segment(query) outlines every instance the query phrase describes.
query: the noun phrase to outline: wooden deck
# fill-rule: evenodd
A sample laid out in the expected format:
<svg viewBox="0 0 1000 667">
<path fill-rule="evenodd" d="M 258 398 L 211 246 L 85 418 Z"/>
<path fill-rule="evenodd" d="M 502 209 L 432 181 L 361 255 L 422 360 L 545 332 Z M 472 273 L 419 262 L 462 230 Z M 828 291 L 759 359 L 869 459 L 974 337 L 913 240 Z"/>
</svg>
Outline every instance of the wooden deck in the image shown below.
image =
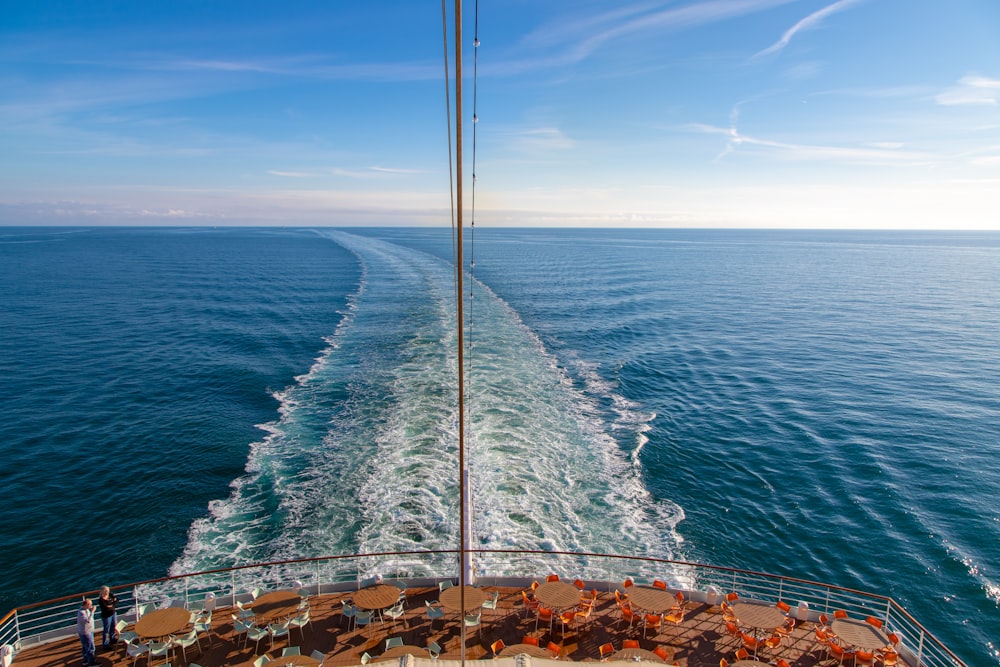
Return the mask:
<svg viewBox="0 0 1000 667">
<path fill-rule="evenodd" d="M 490 644 L 500 638 L 508 645 L 520 643 L 525 635 L 538 637 L 543 648 L 550 640 L 560 646 L 560 661 L 598 661 L 600 645 L 610 642 L 619 650 L 624 639 L 638 639 L 641 648 L 650 650 L 663 645 L 673 657 L 665 664 L 678 664 L 682 667 L 718 667 L 722 658 L 735 662 L 735 640 L 726 634 L 720 610 L 702 603 L 688 603 L 688 612 L 681 626 L 668 625 L 656 635 L 644 639 L 642 626 L 630 629 L 618 617 L 613 595 L 601 593 L 589 627 L 568 630 L 564 636 L 558 628 L 536 627 L 533 613 L 524 618 L 520 589 L 486 587 L 486 591 L 500 590 L 499 605 L 495 615 L 484 609 L 482 627 L 467 632 L 466 660 L 493 659 Z M 450 613 L 431 624 L 426 614 L 424 601 L 438 599 L 437 588 L 407 589 L 406 628 L 398 620 L 395 632 L 390 618 L 366 628 L 348 631 L 340 612 L 342 599 L 352 597 L 349 593 L 314 596 L 309 599 L 313 625 L 304 629 L 304 638 L 293 628 L 291 638 L 278 638 L 272 650 L 269 639 L 263 639 L 257 653 L 253 644 L 240 648 L 234 629 L 230 608 L 217 608 L 213 616 L 213 636 L 201 635 L 202 652 L 195 646 L 187 650 L 190 661 L 205 667 L 249 665 L 259 655 L 279 656 L 283 647 L 297 645 L 305 656 L 317 649 L 325 654 L 324 667 L 360 665 L 362 653 L 368 652 L 377 661 L 388 637 L 400 636 L 406 645 L 426 646 L 429 640 L 436 641 L 444 651 L 440 658 L 456 660 L 461 657 L 459 617 Z M 759 660 L 773 663 L 780 657 L 795 667 L 838 664 L 816 646 L 813 623 L 799 623 L 778 653 L 761 652 Z M 14 660 L 15 667 L 80 666 L 82 662 L 79 641 L 74 637 L 23 649 Z M 103 667 L 133 667 L 122 643 L 109 653 L 100 651 L 100 625 L 97 621 L 98 663 Z M 179 651 L 172 659 L 173 667 L 187 665 Z M 148 664 L 145 655 L 138 661 L 141 667 Z M 163 665 L 164 657 L 152 663 Z"/>
</svg>

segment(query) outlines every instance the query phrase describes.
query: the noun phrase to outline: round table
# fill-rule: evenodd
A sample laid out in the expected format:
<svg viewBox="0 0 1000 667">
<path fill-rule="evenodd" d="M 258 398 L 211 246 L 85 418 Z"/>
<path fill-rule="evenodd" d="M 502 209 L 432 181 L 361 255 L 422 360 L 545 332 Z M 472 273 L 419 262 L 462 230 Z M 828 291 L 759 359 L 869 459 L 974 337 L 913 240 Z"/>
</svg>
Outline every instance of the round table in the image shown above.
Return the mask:
<svg viewBox="0 0 1000 667">
<path fill-rule="evenodd" d="M 539 646 L 531 644 L 513 644 L 502 649 L 499 655 L 505 657 L 509 657 L 524 654 L 534 657 L 541 658 L 550 658 L 551 656 L 547 650 Z"/>
<path fill-rule="evenodd" d="M 155 640 L 179 633 L 187 627 L 190 622 L 191 612 L 182 607 L 169 607 L 164 609 L 159 609 L 146 613 L 136 622 L 134 630 L 142 638 L 146 640 Z"/>
<path fill-rule="evenodd" d="M 651 651 L 643 649 L 630 648 L 617 651 L 613 656 L 615 660 L 630 661 L 638 661 L 642 660 L 664 662 L 660 657 Z"/>
<path fill-rule="evenodd" d="M 886 634 L 879 629 L 864 621 L 845 619 L 835 619 L 831 625 L 831 630 L 842 642 L 866 651 L 871 651 L 888 646 L 890 642 Z"/>
<path fill-rule="evenodd" d="M 781 626 L 785 620 L 785 614 L 777 607 L 760 604 L 737 603 L 732 607 L 740 625 L 771 631 Z"/>
<path fill-rule="evenodd" d="M 668 591 L 654 587 L 638 586 L 631 586 L 628 592 L 628 598 L 630 605 L 654 614 L 662 613 L 671 609 L 678 604 L 676 597 Z"/>
<path fill-rule="evenodd" d="M 258 625 L 264 625 L 278 620 L 282 620 L 296 615 L 302 599 L 294 590 L 280 590 L 263 594 L 254 601 L 251 607 Z"/>
<path fill-rule="evenodd" d="M 575 607 L 580 604 L 581 598 L 581 592 L 573 584 L 560 581 L 554 581 L 541 584 L 534 592 L 535 599 L 544 606 L 552 609 L 561 610 Z"/>
<path fill-rule="evenodd" d="M 385 651 L 381 655 L 373 657 L 372 661 L 378 661 L 394 659 L 398 659 L 407 655 L 412 655 L 418 657 L 428 657 L 428 653 L 427 649 L 413 645 L 405 645 L 401 646 L 395 646 Z"/>
<path fill-rule="evenodd" d="M 440 593 L 439 598 L 439 603 L 444 607 L 452 611 L 459 611 L 461 606 L 460 598 L 463 587 L 453 586 Z M 485 593 L 481 589 L 471 586 L 464 586 L 465 602 L 465 611 L 472 611 L 480 609 L 482 604 L 486 599 Z"/>
<path fill-rule="evenodd" d="M 265 663 L 271 667 L 319 667 L 321 662 L 309 656 L 301 656 L 292 656 L 278 657 Z"/>
<path fill-rule="evenodd" d="M 400 589 L 394 586 L 387 584 L 379 584 L 358 590 L 353 597 L 356 606 L 366 610 L 381 610 L 394 606 L 399 599 Z"/>
</svg>

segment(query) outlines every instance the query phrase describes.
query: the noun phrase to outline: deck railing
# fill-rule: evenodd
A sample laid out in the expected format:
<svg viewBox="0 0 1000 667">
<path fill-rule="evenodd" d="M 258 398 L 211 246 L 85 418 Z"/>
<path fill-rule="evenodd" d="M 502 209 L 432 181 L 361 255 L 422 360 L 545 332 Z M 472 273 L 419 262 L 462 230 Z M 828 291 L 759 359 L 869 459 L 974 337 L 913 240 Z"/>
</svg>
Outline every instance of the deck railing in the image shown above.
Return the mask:
<svg viewBox="0 0 1000 667">
<path fill-rule="evenodd" d="M 854 618 L 876 617 L 900 638 L 898 649 L 909 665 L 929 667 L 967 667 L 963 662 L 891 597 L 800 579 L 732 568 L 663 559 L 587 553 L 487 550 L 474 550 L 476 584 L 522 587 L 553 572 L 572 579 L 579 577 L 590 586 L 609 593 L 629 578 L 638 584 L 651 583 L 654 578 L 668 579 L 673 587 L 685 590 L 691 600 L 716 604 L 729 592 L 736 592 L 741 598 L 773 603 L 781 600 L 789 604 L 800 620 L 816 621 L 822 613 L 832 617 L 835 610 L 844 609 Z M 193 609 L 210 601 L 219 607 L 230 606 L 236 601 L 249 601 L 251 589 L 306 588 L 312 595 L 355 590 L 377 575 L 385 580 L 404 579 L 410 587 L 433 586 L 442 578 L 458 579 L 461 552 L 454 550 L 414 552 L 385 552 L 270 562 L 155 579 L 111 588 L 119 598 L 119 619 L 136 620 L 142 605 L 151 604 L 161 607 L 179 603 Z M 16 608 L 0 619 L 0 646 L 11 645 L 16 650 L 75 634 L 75 615 L 83 596 L 95 598 L 98 591 L 88 591 Z"/>
</svg>

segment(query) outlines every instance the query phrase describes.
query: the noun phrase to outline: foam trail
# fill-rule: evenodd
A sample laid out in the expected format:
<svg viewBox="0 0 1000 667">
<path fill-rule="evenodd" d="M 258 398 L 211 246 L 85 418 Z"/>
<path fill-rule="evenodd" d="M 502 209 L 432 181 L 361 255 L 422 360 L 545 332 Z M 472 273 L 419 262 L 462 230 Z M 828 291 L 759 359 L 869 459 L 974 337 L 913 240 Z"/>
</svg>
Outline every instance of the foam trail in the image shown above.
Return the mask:
<svg viewBox="0 0 1000 667">
<path fill-rule="evenodd" d="M 251 447 L 245 474 L 233 482 L 230 498 L 211 503 L 209 516 L 192 524 L 188 545 L 171 570 L 176 573 L 266 560 L 370 551 L 453 548 L 458 540 L 457 431 L 453 266 L 427 254 L 366 237 L 331 230 L 323 234 L 357 255 L 364 270 L 347 312 L 312 368 L 279 394 L 279 420 L 262 426 L 268 435 Z M 643 485 L 637 460 L 629 460 L 610 432 L 626 429 L 640 448 L 649 419 L 595 378 L 582 390 L 575 388 L 559 364 L 509 306 L 482 285 L 475 284 L 475 332 L 469 372 L 469 459 L 471 463 L 476 541 L 485 548 L 599 551 L 670 556 L 682 510 L 668 503 L 654 503 Z M 602 400 L 617 405 L 615 412 L 605 415 L 597 404 Z M 481 571 L 501 565 L 484 560 Z"/>
</svg>

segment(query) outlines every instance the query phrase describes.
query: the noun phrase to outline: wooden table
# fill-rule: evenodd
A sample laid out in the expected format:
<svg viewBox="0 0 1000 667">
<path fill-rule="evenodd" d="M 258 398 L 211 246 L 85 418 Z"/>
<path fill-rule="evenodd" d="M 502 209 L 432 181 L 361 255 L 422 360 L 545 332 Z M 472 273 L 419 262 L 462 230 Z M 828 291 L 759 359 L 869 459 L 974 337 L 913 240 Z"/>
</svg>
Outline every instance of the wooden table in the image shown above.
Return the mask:
<svg viewBox="0 0 1000 667">
<path fill-rule="evenodd" d="M 461 603 L 460 598 L 463 587 L 453 586 L 440 593 L 439 598 L 439 603 L 444 607 L 455 612 L 460 611 Z M 465 596 L 465 612 L 473 611 L 480 609 L 482 604 L 486 599 L 485 593 L 481 589 L 471 586 L 464 586 Z"/>
<path fill-rule="evenodd" d="M 309 656 L 301 656 L 294 656 L 278 657 L 265 663 L 270 667 L 319 667 L 321 662 Z"/>
<path fill-rule="evenodd" d="M 189 625 L 191 613 L 183 607 L 170 607 L 163 609 L 159 609 L 146 613 L 136 622 L 134 630 L 141 637 L 146 640 L 158 640 L 179 633 Z"/>
<path fill-rule="evenodd" d="M 835 619 L 831 625 L 831 629 L 842 642 L 866 651 L 871 651 L 888 646 L 890 642 L 886 634 L 879 629 L 864 621 L 847 619 Z"/>
<path fill-rule="evenodd" d="M 505 657 L 509 657 L 524 654 L 534 657 L 541 658 L 551 658 L 550 653 L 542 647 L 531 644 L 513 644 L 502 649 L 499 655 Z"/>
<path fill-rule="evenodd" d="M 617 651 L 613 656 L 615 660 L 630 661 L 638 661 L 642 660 L 651 661 L 664 662 L 660 657 L 651 651 L 643 649 L 630 648 Z"/>
<path fill-rule="evenodd" d="M 741 602 L 734 604 L 733 609 L 740 625 L 771 631 L 779 627 L 784 623 L 785 615 L 781 610 L 776 607 L 762 604 L 754 604 Z"/>
<path fill-rule="evenodd" d="M 630 605 L 646 612 L 657 614 L 662 613 L 669 610 L 678 604 L 676 597 L 668 591 L 654 587 L 638 586 L 631 586 L 628 591 L 628 598 Z"/>
<path fill-rule="evenodd" d="M 740 660 L 734 663 L 730 663 L 730 667 L 772 667 L 767 663 L 749 659 L 747 660 Z"/>
<path fill-rule="evenodd" d="M 557 610 L 562 610 L 578 606 L 581 600 L 581 594 L 580 590 L 570 583 L 559 581 L 554 581 L 541 584 L 534 592 L 534 597 L 538 600 L 540 604 L 546 607 Z"/>
<path fill-rule="evenodd" d="M 400 593 L 400 589 L 394 586 L 387 584 L 377 584 L 359 590 L 353 595 L 354 602 L 357 607 L 367 610 L 381 610 L 389 608 L 395 605 L 399 598 Z"/>
<path fill-rule="evenodd" d="M 296 615 L 302 599 L 294 590 L 280 590 L 263 594 L 254 601 L 251 608 L 255 616 L 256 624 L 265 625 L 272 622 L 286 619 Z"/>
<path fill-rule="evenodd" d="M 401 646 L 395 646 L 387 650 L 380 655 L 373 658 L 373 661 L 378 661 L 396 659 L 402 658 L 407 655 L 412 655 L 418 657 L 428 657 L 428 651 L 422 647 L 411 645 L 405 645 Z"/>
</svg>

